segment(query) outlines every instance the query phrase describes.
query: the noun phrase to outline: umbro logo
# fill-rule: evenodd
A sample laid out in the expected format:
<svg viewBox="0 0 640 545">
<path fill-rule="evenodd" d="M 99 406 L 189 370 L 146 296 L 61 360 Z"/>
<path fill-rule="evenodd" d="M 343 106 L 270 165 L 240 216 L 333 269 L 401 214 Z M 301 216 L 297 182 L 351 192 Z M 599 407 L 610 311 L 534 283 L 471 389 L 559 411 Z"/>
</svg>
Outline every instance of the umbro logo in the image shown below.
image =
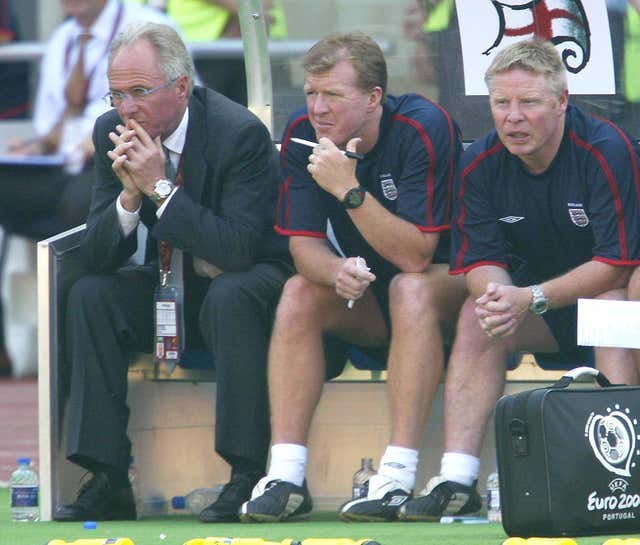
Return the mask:
<svg viewBox="0 0 640 545">
<path fill-rule="evenodd" d="M 408 498 L 408 496 L 404 495 L 394 495 L 388 500 L 387 505 L 390 506 L 399 506 L 403 504 Z"/>
<path fill-rule="evenodd" d="M 506 217 L 499 218 L 498 222 L 499 221 L 501 221 L 506 223 L 510 223 L 510 224 L 518 222 L 526 218 L 519 216 L 504 216 Z"/>
</svg>

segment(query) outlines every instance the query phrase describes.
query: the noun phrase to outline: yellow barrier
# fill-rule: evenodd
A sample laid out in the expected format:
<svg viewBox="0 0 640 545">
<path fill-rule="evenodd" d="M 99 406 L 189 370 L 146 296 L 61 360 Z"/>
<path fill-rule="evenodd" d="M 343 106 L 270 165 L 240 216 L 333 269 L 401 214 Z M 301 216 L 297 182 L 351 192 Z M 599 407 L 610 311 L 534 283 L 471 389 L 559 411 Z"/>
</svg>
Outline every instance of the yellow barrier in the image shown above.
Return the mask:
<svg viewBox="0 0 640 545">
<path fill-rule="evenodd" d="M 66 541 L 63 539 L 53 539 L 46 545 L 136 545 L 127 537 L 93 537 L 89 539 L 77 539 L 74 541 Z"/>
<path fill-rule="evenodd" d="M 240 538 L 218 537 L 208 537 L 204 538 L 198 538 L 192 539 L 184 543 L 184 545 L 379 545 L 377 541 L 366 538 L 358 540 L 354 540 L 346 538 L 309 538 L 301 541 L 290 539 L 286 539 L 279 542 L 268 541 L 261 538 Z"/>
<path fill-rule="evenodd" d="M 573 539 L 567 538 L 541 538 L 535 537 L 526 539 L 517 537 L 512 537 L 504 541 L 502 545 L 578 545 Z"/>
<path fill-rule="evenodd" d="M 640 545 L 640 538 L 628 538 L 624 539 L 616 538 L 612 538 L 604 542 L 603 545 Z"/>
</svg>

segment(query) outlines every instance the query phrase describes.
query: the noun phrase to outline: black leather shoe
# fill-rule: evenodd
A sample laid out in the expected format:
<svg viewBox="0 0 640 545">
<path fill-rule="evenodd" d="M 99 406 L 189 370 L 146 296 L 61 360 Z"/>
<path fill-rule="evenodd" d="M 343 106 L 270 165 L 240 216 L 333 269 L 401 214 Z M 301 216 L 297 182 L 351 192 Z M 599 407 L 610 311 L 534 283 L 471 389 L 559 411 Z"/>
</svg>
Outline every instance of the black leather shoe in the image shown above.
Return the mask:
<svg viewBox="0 0 640 545">
<path fill-rule="evenodd" d="M 57 521 L 116 520 L 136 520 L 136 510 L 131 486 L 115 489 L 105 473 L 97 473 L 82 486 L 74 503 L 62 506 L 57 509 L 53 517 Z"/>
<path fill-rule="evenodd" d="M 239 522 L 238 512 L 241 505 L 250 499 L 252 489 L 261 477 L 260 473 L 250 473 L 233 472 L 230 480 L 223 488 L 217 500 L 200 513 L 199 518 L 202 522 L 208 523 L 219 522 Z"/>
</svg>

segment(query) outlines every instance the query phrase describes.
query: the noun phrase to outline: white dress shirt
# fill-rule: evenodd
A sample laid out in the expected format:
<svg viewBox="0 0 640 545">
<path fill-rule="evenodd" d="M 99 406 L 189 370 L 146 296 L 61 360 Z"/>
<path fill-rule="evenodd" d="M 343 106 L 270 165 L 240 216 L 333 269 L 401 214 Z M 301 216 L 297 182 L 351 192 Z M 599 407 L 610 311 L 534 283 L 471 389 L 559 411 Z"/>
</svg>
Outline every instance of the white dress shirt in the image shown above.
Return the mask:
<svg viewBox="0 0 640 545">
<path fill-rule="evenodd" d="M 83 121 L 77 125 L 83 129 L 82 140 L 90 135 L 95 119 L 109 108 L 102 99 L 109 89 L 107 74 L 108 48 L 110 38 L 125 27 L 129 22 L 144 20 L 167 24 L 176 29 L 175 23 L 163 13 L 145 6 L 128 3 L 124 4 L 117 0 L 109 0 L 89 31 L 92 37 L 87 43 L 85 51 L 85 74 L 92 75 L 87 94 L 88 103 L 81 117 Z M 38 88 L 35 103 L 33 121 L 36 134 L 43 136 L 50 132 L 62 115 L 66 107 L 65 92 L 66 82 L 78 56 L 78 37 L 86 31 L 73 19 L 69 19 L 57 27 L 47 44 L 46 52 L 41 63 Z M 118 22 L 118 14 L 121 9 L 121 15 Z"/>
</svg>

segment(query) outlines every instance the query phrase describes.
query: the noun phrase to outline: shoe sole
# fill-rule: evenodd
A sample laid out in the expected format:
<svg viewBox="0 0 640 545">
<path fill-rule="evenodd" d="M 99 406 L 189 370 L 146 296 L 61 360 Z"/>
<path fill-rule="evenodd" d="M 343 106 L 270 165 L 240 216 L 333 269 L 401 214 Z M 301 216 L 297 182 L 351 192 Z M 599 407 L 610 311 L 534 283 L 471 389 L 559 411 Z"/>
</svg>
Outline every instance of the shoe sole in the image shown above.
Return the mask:
<svg viewBox="0 0 640 545">
<path fill-rule="evenodd" d="M 277 522 L 298 521 L 308 519 L 310 512 L 292 516 L 276 516 L 257 513 L 243 513 L 239 515 L 240 521 L 244 523 L 249 523 L 253 522 L 262 523 L 272 523 Z"/>
<path fill-rule="evenodd" d="M 413 515 L 408 515 L 398 514 L 398 521 L 411 522 L 429 522 L 427 523 L 439 522 L 441 517 L 437 516 Z"/>
<path fill-rule="evenodd" d="M 392 522 L 398 519 L 394 518 L 390 518 L 370 515 L 357 514 L 351 513 L 345 512 L 347 513 L 340 513 L 339 516 L 340 520 L 347 522 Z"/>
</svg>

